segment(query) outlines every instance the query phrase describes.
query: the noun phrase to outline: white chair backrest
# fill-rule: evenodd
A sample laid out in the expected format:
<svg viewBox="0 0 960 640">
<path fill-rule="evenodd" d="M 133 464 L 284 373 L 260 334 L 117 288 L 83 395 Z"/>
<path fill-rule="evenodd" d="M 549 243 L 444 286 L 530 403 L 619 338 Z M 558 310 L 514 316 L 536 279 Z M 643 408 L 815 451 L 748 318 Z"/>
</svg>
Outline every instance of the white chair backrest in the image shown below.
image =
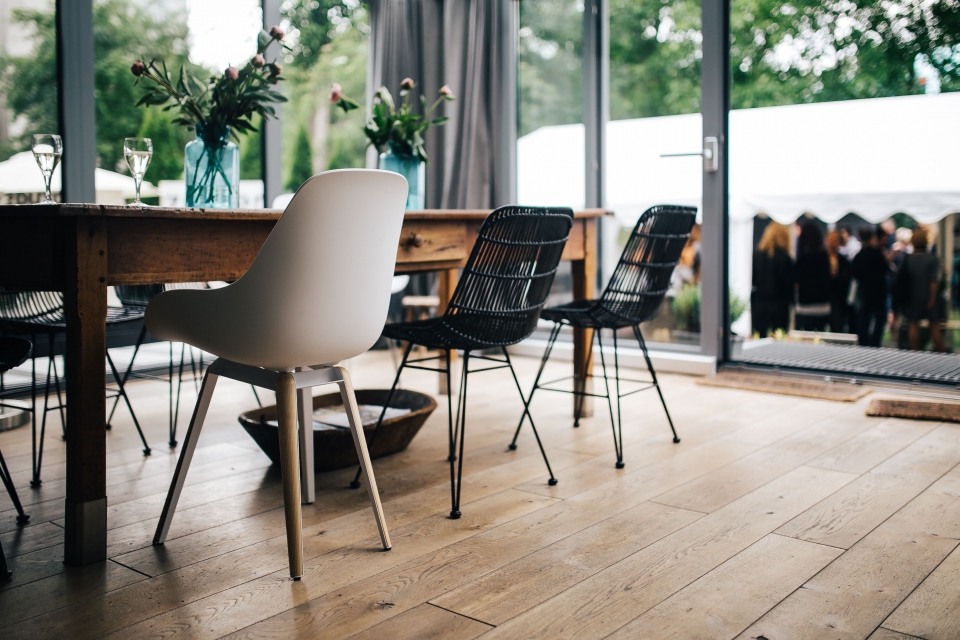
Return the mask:
<svg viewBox="0 0 960 640">
<path fill-rule="evenodd" d="M 246 274 L 234 284 L 218 291 L 223 312 L 237 314 L 233 321 L 221 316 L 219 330 L 234 334 L 222 337 L 242 342 L 243 362 L 278 368 L 334 363 L 364 353 L 379 338 L 386 319 L 407 191 L 406 180 L 398 174 L 379 170 L 349 169 L 324 172 L 305 181 L 287 207 Z"/>
</svg>

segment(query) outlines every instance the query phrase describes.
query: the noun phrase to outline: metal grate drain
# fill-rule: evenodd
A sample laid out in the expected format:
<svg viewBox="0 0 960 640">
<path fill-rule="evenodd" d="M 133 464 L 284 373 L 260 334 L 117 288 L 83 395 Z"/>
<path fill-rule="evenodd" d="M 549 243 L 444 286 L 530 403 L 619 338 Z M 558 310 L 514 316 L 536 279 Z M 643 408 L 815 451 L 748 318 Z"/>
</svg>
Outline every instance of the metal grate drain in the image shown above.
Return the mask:
<svg viewBox="0 0 960 640">
<path fill-rule="evenodd" d="M 775 342 L 744 350 L 738 361 L 746 364 L 815 371 L 819 373 L 843 374 L 911 382 L 915 381 L 941 384 L 960 385 L 960 355 L 868 347 L 801 343 Z"/>
</svg>

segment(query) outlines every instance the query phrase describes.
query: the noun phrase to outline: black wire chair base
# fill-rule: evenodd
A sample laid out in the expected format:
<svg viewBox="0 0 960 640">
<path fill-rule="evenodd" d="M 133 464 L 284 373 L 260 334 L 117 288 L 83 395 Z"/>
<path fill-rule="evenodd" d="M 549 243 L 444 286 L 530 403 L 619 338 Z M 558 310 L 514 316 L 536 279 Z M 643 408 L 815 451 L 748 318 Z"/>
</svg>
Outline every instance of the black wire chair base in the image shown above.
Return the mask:
<svg viewBox="0 0 960 640">
<path fill-rule="evenodd" d="M 634 325 L 632 329 L 642 351 L 652 380 L 638 380 L 620 377 L 617 337 L 617 329 L 612 329 L 614 346 L 614 389 L 611 391 L 601 333 L 601 329 L 594 328 L 590 346 L 592 350 L 594 342 L 598 342 L 603 376 L 596 376 L 591 372 L 577 372 L 577 375 L 559 378 L 541 384 L 540 380 L 561 329 L 567 323 L 557 323 L 552 330 L 531 392 L 524 402 L 524 410 L 509 448 L 516 451 L 516 442 L 525 419 L 530 417 L 529 407 L 536 390 L 564 393 L 576 396 L 578 400 L 575 404 L 575 427 L 579 425 L 579 420 L 582 415 L 583 399 L 587 397 L 603 398 L 607 400 L 613 434 L 616 458 L 615 467 L 619 469 L 625 468 L 622 430 L 621 399 L 649 389 L 656 389 L 671 429 L 674 444 L 680 442 L 656 377 L 657 376 L 638 325 Z M 582 388 L 587 388 L 586 380 L 604 379 L 605 393 L 595 393 L 577 389 L 578 380 L 584 381 Z M 571 379 L 574 379 L 574 389 L 565 389 L 548 386 Z M 640 388 L 622 393 L 620 388 L 622 383 L 641 384 Z M 616 417 L 614 416 L 613 399 L 616 398 Z"/>
</svg>

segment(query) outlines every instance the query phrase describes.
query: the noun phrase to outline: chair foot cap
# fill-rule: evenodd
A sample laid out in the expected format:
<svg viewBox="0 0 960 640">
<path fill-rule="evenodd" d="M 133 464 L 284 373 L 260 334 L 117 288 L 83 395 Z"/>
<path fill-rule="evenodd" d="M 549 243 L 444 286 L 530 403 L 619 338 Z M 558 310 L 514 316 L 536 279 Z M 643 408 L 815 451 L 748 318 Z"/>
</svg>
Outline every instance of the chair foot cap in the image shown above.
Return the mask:
<svg viewBox="0 0 960 640">
<path fill-rule="evenodd" d="M 513 451 L 517 449 L 517 445 L 515 443 L 511 443 L 508 447 L 509 450 Z"/>
<path fill-rule="evenodd" d="M 153 451 L 149 448 L 145 448 L 144 450 L 143 448 L 143 454 L 146 456 L 150 456 L 152 452 Z"/>
<path fill-rule="evenodd" d="M 299 576 L 293 577 L 292 575 L 291 580 L 294 581 L 301 581 L 301 576 Z"/>
<path fill-rule="evenodd" d="M 42 480 L 36 479 L 38 480 L 31 480 L 29 484 L 29 486 L 33 488 L 40 487 L 42 484 Z"/>
<path fill-rule="evenodd" d="M 618 469 L 622 469 L 625 467 L 625 463 L 622 461 L 618 461 L 615 465 L 616 468 Z"/>
<path fill-rule="evenodd" d="M 361 483 L 359 481 L 355 480 L 350 482 L 349 488 L 352 489 L 358 489 L 361 487 Z"/>
<path fill-rule="evenodd" d="M 674 437 L 673 442 L 674 443 L 678 443 L 680 442 L 680 438 L 678 437 Z"/>
<path fill-rule="evenodd" d="M 579 428 L 580 424 L 579 425 L 579 420 L 576 420 L 573 425 L 574 428 Z"/>
<path fill-rule="evenodd" d="M 171 448 L 175 448 L 178 444 L 178 441 L 176 440 L 170 440 L 169 442 L 168 440 L 168 444 Z"/>
<path fill-rule="evenodd" d="M 451 463 L 456 462 L 457 458 L 457 456 L 448 456 L 447 459 L 447 461 Z"/>
<path fill-rule="evenodd" d="M 112 430 L 112 425 L 109 423 L 108 422 L 105 426 L 105 429 L 109 431 L 110 430 Z"/>
<path fill-rule="evenodd" d="M 558 484 L 558 480 L 555 478 L 550 478 L 548 481 L 548 485 L 551 486 L 555 486 Z"/>
<path fill-rule="evenodd" d="M 25 515 L 18 515 L 16 518 L 17 523 L 20 524 L 26 524 L 29 520 L 31 515 L 27 514 L 23 514 Z"/>
<path fill-rule="evenodd" d="M 461 512 L 458 510 L 452 510 L 450 513 L 450 519 L 459 519 L 461 516 Z"/>
</svg>

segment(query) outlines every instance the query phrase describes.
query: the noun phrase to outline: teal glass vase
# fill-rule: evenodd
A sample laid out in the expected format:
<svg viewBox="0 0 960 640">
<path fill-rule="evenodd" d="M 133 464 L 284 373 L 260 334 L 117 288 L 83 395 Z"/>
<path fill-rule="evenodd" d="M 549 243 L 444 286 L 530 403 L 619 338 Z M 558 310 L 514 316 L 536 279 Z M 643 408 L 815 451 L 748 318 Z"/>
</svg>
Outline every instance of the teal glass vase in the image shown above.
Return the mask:
<svg viewBox="0 0 960 640">
<path fill-rule="evenodd" d="M 406 203 L 406 210 L 422 210 L 424 206 L 425 182 L 425 163 L 415 156 L 403 154 L 397 154 L 388 148 L 385 152 L 380 154 L 378 168 L 384 170 L 398 173 L 406 178 L 408 185 L 408 197 Z"/>
<path fill-rule="evenodd" d="M 185 151 L 186 206 L 202 208 L 239 208 L 239 199 L 240 171 L 238 146 L 229 140 L 229 127 L 213 141 L 209 140 L 200 124 L 195 125 L 196 139 L 186 144 Z"/>
</svg>

